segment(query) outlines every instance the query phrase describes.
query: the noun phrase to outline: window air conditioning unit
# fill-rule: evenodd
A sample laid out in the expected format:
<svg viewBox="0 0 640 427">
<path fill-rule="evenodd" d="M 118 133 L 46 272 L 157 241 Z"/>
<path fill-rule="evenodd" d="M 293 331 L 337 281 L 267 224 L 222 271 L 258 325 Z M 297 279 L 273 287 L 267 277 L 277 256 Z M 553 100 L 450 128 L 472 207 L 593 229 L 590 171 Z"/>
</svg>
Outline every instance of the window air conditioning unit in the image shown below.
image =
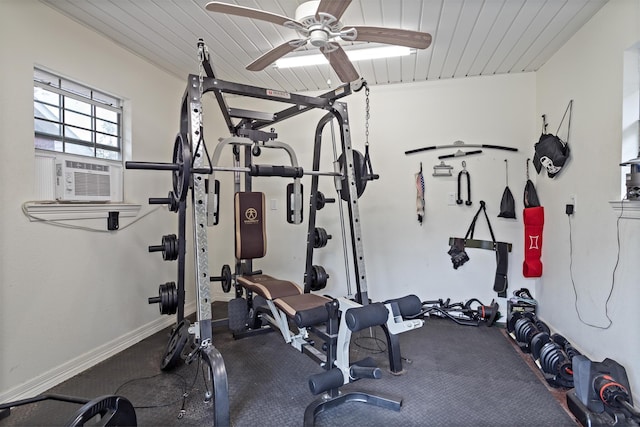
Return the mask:
<svg viewBox="0 0 640 427">
<path fill-rule="evenodd" d="M 108 201 L 118 201 L 119 185 L 122 169 L 118 164 L 92 159 L 86 159 L 71 157 L 56 157 L 55 169 L 56 191 L 56 199 L 62 201 L 93 201 L 97 202 Z"/>
</svg>

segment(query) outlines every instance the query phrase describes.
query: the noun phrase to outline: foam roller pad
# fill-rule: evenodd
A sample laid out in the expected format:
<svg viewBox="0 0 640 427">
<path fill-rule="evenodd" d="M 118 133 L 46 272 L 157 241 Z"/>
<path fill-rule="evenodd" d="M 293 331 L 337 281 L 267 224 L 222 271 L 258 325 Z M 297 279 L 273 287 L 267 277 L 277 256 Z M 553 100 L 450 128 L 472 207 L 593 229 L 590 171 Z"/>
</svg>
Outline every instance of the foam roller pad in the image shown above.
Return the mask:
<svg viewBox="0 0 640 427">
<path fill-rule="evenodd" d="M 373 303 L 361 307 L 348 309 L 345 314 L 345 320 L 348 327 L 353 333 L 371 326 L 377 326 L 386 323 L 388 316 L 388 309 L 381 303 Z"/>
<path fill-rule="evenodd" d="M 329 319 L 329 315 L 326 307 L 324 305 L 322 306 L 296 312 L 294 319 L 295 322 L 298 327 L 307 327 L 319 324 L 325 322 Z"/>
<path fill-rule="evenodd" d="M 400 313 L 402 317 L 414 316 L 420 313 L 422 309 L 422 304 L 420 300 L 417 296 L 412 294 L 407 296 L 395 299 L 388 300 L 383 303 L 388 304 L 395 302 L 397 303 Z"/>
<path fill-rule="evenodd" d="M 340 387 L 344 384 L 344 378 L 342 372 L 339 368 L 332 368 L 334 369 L 317 374 L 313 375 L 309 377 L 309 387 L 312 394 L 316 395 L 324 392 L 328 390 Z"/>
</svg>

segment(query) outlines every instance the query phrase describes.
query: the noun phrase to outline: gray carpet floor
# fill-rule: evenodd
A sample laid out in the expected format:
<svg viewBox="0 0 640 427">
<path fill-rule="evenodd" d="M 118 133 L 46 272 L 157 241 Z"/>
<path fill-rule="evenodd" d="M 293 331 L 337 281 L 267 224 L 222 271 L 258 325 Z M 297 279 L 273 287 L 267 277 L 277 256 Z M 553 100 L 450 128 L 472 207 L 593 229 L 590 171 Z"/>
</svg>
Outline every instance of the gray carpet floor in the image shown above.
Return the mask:
<svg viewBox="0 0 640 427">
<path fill-rule="evenodd" d="M 400 337 L 405 374 L 390 375 L 383 333 L 379 328 L 370 328 L 355 334 L 352 340 L 352 362 L 371 355 L 383 370 L 383 378 L 378 380 L 365 379 L 343 386 L 344 391 L 355 390 L 392 395 L 404 399 L 399 412 L 351 402 L 319 414 L 315 425 L 330 426 L 572 426 L 576 424 L 505 336 L 499 328 L 460 326 L 446 319 L 430 318 L 421 329 L 403 333 Z M 200 426 L 213 424 L 212 403 L 204 401 L 205 386 L 203 371 L 197 362 L 180 366 L 170 373 L 160 371 L 160 360 L 167 344 L 169 329 L 151 336 L 117 355 L 53 388 L 48 392 L 91 398 L 107 394 L 118 394 L 126 397 L 134 404 L 139 426 Z M 310 393 L 307 383 L 309 375 L 321 372 L 321 368 L 309 358 L 285 344 L 279 333 L 270 333 L 237 340 L 225 328 L 214 328 L 214 345 L 222 353 L 228 376 L 231 420 L 233 426 L 302 426 L 304 410 L 316 397 Z M 11 416 L 0 421 L 0 426 L 34 426 L 63 425 L 79 405 L 48 401 L 12 409 Z M 178 418 L 182 408 L 184 417 Z"/>
</svg>

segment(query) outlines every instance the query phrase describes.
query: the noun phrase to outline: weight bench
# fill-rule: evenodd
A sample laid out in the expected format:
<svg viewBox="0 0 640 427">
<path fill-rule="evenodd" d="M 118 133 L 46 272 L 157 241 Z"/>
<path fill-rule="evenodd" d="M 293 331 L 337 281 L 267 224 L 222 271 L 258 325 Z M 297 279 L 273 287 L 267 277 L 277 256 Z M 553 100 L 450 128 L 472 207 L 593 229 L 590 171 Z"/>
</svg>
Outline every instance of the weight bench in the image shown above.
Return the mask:
<svg viewBox="0 0 640 427">
<path fill-rule="evenodd" d="M 268 309 L 261 311 L 261 318 L 269 323 L 272 329 L 279 330 L 285 341 L 321 364 L 326 371 L 309 377 L 309 388 L 314 395 L 324 394 L 306 408 L 304 425 L 313 425 L 315 416 L 324 410 L 348 401 L 357 401 L 399 411 L 402 403 L 401 399 L 360 392 L 340 393 L 339 388 L 343 385 L 362 378 L 380 379 L 383 374 L 370 357 L 351 364 L 349 360 L 349 347 L 352 333 L 373 326 L 383 326 L 385 333 L 389 332 L 388 324 L 399 325 L 407 330 L 422 326 L 424 320 L 418 319 L 407 321 L 398 318 L 400 307 L 408 305 L 392 302 L 387 304 L 377 303 L 362 305 L 344 298 L 336 299 L 304 292 L 298 285 L 290 281 L 277 279 L 261 272 L 248 272 L 236 275 L 236 285 L 246 290 L 249 298 L 254 294 L 263 298 Z M 252 260 L 266 255 L 265 208 L 265 198 L 263 193 L 251 192 L 240 192 L 235 194 L 235 254 L 237 260 Z M 309 331 L 325 342 L 325 352 L 318 351 L 309 339 Z M 297 333 L 290 329 L 290 323 L 296 324 Z M 246 307 L 246 301 L 239 301 L 241 307 Z M 237 298 L 229 303 L 233 304 L 243 298 Z M 419 299 L 414 296 L 419 305 Z"/>
</svg>

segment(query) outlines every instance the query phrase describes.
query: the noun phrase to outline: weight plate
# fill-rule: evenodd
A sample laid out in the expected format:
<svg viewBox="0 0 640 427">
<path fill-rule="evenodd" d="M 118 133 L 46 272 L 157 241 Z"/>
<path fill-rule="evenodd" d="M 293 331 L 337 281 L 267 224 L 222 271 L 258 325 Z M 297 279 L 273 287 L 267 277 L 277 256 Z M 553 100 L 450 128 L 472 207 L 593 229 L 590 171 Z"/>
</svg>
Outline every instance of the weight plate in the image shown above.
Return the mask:
<svg viewBox="0 0 640 427">
<path fill-rule="evenodd" d="M 163 256 L 163 260 L 176 260 L 178 257 L 178 240 L 176 234 L 172 234 L 168 235 L 164 235 L 162 238 L 162 242 L 163 250 L 162 252 Z"/>
<path fill-rule="evenodd" d="M 323 267 L 318 265 L 313 265 L 311 273 L 311 291 L 318 291 L 324 289 L 326 286 L 328 278 L 329 277 L 326 271 Z"/>
<path fill-rule="evenodd" d="M 161 314 L 175 314 L 177 309 L 178 303 L 178 296 L 176 287 L 175 282 L 168 282 L 159 286 L 159 309 Z"/>
<path fill-rule="evenodd" d="M 221 283 L 223 291 L 226 293 L 230 291 L 232 283 L 232 275 L 231 270 L 229 265 L 226 264 L 222 266 L 221 273 Z"/>
<path fill-rule="evenodd" d="M 191 149 L 186 135 L 179 133 L 176 138 L 173 150 L 173 163 L 178 165 L 179 169 L 172 172 L 173 188 L 173 192 L 178 200 L 182 201 L 186 200 L 187 195 L 190 184 L 192 156 Z"/>
<path fill-rule="evenodd" d="M 89 421 L 93 421 L 88 425 L 111 426 L 137 426 L 137 420 L 135 410 L 130 401 L 122 396 L 109 395 L 96 398 L 90 401 L 81 407 L 65 425 L 70 427 L 83 426 Z M 99 420 L 92 419 L 99 415 Z"/>
<path fill-rule="evenodd" d="M 188 329 L 191 323 L 187 319 L 183 319 L 174 329 L 167 344 L 166 350 L 161 362 L 161 370 L 165 371 L 171 369 L 176 366 L 181 359 L 181 356 L 189 337 Z"/>
<path fill-rule="evenodd" d="M 316 209 L 319 210 L 323 209 L 326 203 L 326 199 L 323 193 L 319 191 L 318 191 L 316 195 Z"/>
<path fill-rule="evenodd" d="M 367 183 L 366 177 L 367 173 L 365 160 L 363 154 L 356 150 L 352 150 L 353 156 L 353 169 L 355 180 L 355 184 L 358 198 L 362 195 L 366 187 Z M 337 159 L 340 165 L 340 169 L 343 175 L 342 180 L 342 189 L 340 192 L 341 199 L 348 202 L 349 196 L 349 191 L 348 178 L 346 174 L 345 161 L 345 155 L 344 153 Z"/>
<path fill-rule="evenodd" d="M 324 228 L 316 227 L 314 230 L 314 248 L 322 248 L 326 246 L 328 241 L 328 234 Z"/>
</svg>

